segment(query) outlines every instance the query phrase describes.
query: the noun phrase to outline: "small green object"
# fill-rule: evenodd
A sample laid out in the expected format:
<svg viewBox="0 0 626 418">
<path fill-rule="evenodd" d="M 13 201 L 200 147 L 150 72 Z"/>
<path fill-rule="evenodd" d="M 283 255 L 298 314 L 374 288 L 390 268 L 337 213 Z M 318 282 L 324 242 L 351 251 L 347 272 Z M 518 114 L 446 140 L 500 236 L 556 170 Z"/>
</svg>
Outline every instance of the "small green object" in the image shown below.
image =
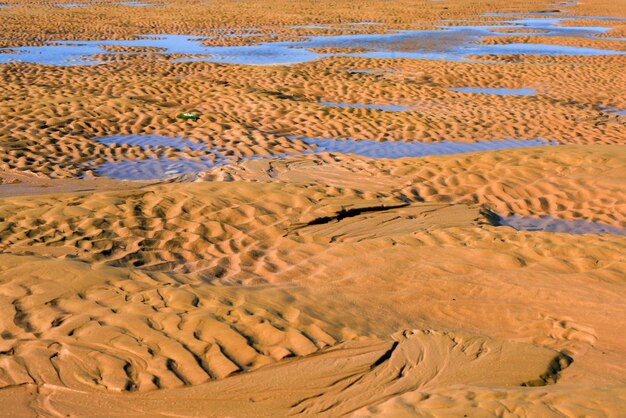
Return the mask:
<svg viewBox="0 0 626 418">
<path fill-rule="evenodd" d="M 186 120 L 190 120 L 197 121 L 199 118 L 199 116 L 195 114 L 191 113 L 179 113 L 181 114 L 177 114 L 176 117 L 182 119 Z"/>
</svg>

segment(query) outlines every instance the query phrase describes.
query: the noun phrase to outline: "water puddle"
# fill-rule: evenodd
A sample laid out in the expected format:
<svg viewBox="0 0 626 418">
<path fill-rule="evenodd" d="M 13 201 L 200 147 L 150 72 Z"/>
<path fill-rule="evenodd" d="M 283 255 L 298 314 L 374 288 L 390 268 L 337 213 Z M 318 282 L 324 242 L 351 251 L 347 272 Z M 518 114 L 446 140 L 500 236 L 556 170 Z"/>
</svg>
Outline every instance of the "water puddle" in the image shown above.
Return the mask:
<svg viewBox="0 0 626 418">
<path fill-rule="evenodd" d="M 450 90 L 461 93 L 487 94 L 494 95 L 503 96 L 507 95 L 528 96 L 533 96 L 536 94 L 534 90 L 526 88 L 519 89 L 497 88 L 451 88 Z"/>
<path fill-rule="evenodd" d="M 370 26 L 375 25 L 379 25 L 383 24 L 382 22 L 366 21 L 362 21 L 360 22 L 353 22 L 348 24 L 351 25 L 366 25 Z"/>
<path fill-rule="evenodd" d="M 125 2 L 115 2 L 112 4 L 120 5 L 136 7 L 141 7 L 158 6 L 162 6 L 166 4 L 164 3 L 149 3 L 134 1 L 129 1 Z"/>
<path fill-rule="evenodd" d="M 553 6 L 564 7 L 570 7 L 575 6 L 579 3 L 576 1 L 565 1 L 567 2 L 562 2 L 553 4 Z"/>
<path fill-rule="evenodd" d="M 121 54 L 114 52 L 108 51 L 102 47 L 136 47 L 159 48 L 159 54 L 171 54 L 176 53 L 193 55 L 205 53 L 205 48 L 201 43 L 204 37 L 197 37 L 191 38 L 185 35 L 169 35 L 149 36 L 145 35 L 135 40 L 80 41 L 58 41 L 50 45 L 29 47 L 31 46 L 14 49 L 15 53 L 9 54 L 5 57 L 0 54 L 0 62 L 18 61 L 51 65 L 92 65 L 101 63 L 92 57 L 96 54 L 100 55 Z M 127 56 L 133 53 L 120 53 Z"/>
<path fill-rule="evenodd" d="M 343 103 L 323 102 L 318 103 L 323 106 L 336 107 L 348 108 L 363 109 L 369 109 L 376 110 L 397 112 L 408 111 L 409 108 L 405 106 L 393 105 L 387 105 L 365 104 L 353 104 Z"/>
<path fill-rule="evenodd" d="M 149 147 L 157 147 L 161 146 L 170 147 L 181 151 L 187 148 L 194 150 L 207 150 L 206 145 L 197 143 L 178 137 L 174 138 L 150 134 L 144 135 L 122 135 L 94 138 L 95 140 L 106 145 L 111 145 L 115 144 L 120 145 L 136 145 L 144 148 Z"/>
<path fill-rule="evenodd" d="M 557 45 L 519 43 L 487 45 L 475 43 L 485 36 L 509 36 L 518 34 L 535 37 L 552 36 L 595 37 L 608 31 L 609 27 L 570 27 L 560 25 L 566 18 L 521 18 L 480 26 L 441 26 L 436 30 L 395 30 L 379 34 L 362 33 L 345 35 L 303 37 L 301 41 L 265 42 L 253 45 L 237 46 L 206 46 L 202 44 L 206 37 L 182 35 L 141 35 L 135 40 L 67 41 L 50 42 L 48 45 L 0 49 L 13 53 L 0 55 L 0 63 L 18 61 L 54 65 L 86 65 L 99 63 L 93 56 L 97 54 L 115 54 L 102 48 L 109 46 L 161 48 L 158 54 L 177 54 L 190 56 L 176 60 L 181 62 L 202 61 L 250 65 L 270 65 L 303 63 L 327 56 L 348 56 L 391 59 L 398 58 L 462 61 L 472 56 L 511 54 L 552 55 L 583 55 L 590 56 L 626 54 L 622 51 Z M 365 52 L 343 53 L 320 53 L 313 50 L 324 48 L 359 49 Z M 541 29 L 542 33 L 527 33 L 529 29 Z M 163 3 L 137 3 L 148 5 L 158 5 Z M 513 32 L 496 32 L 502 28 Z"/>
<path fill-rule="evenodd" d="M 593 223 L 582 220 L 564 220 L 547 217 L 535 218 L 515 216 L 504 217 L 500 218 L 498 222 L 499 226 L 508 226 L 520 231 L 537 231 L 561 233 L 576 234 L 609 234 L 626 236 L 626 228 L 622 228 L 598 223 Z"/>
<path fill-rule="evenodd" d="M 108 145 L 126 145 L 139 146 L 143 148 L 168 147 L 181 151 L 189 149 L 194 151 L 203 150 L 211 153 L 211 158 L 204 157 L 193 159 L 182 158 L 174 159 L 164 157 L 158 158 L 150 158 L 139 160 L 131 160 L 112 162 L 107 162 L 97 167 L 96 173 L 116 179 L 133 180 L 149 180 L 176 177 L 181 175 L 204 171 L 233 160 L 226 157 L 214 148 L 209 148 L 204 144 L 196 143 L 180 137 L 168 137 L 151 134 L 143 135 L 122 135 L 94 138 L 95 141 Z"/>
<path fill-rule="evenodd" d="M 196 173 L 210 169 L 221 163 L 210 159 L 192 160 L 182 158 L 178 160 L 163 158 L 149 158 L 142 160 L 134 160 L 114 162 L 107 162 L 97 167 L 96 174 L 103 175 L 114 179 L 131 180 L 149 180 L 170 178 L 186 174 Z"/>
<path fill-rule="evenodd" d="M 187 147 L 193 150 L 204 150 L 211 156 L 192 159 L 181 158 L 173 159 L 164 157 L 112 162 L 107 162 L 95 168 L 97 174 L 119 179 L 134 180 L 144 180 L 161 179 L 208 170 L 219 165 L 229 164 L 244 159 L 273 158 L 284 158 L 311 153 L 311 151 L 288 153 L 276 155 L 243 157 L 238 158 L 224 155 L 223 150 L 215 147 L 211 148 L 180 138 L 172 138 L 155 135 L 122 135 L 94 139 L 106 145 L 125 144 L 145 147 L 167 146 L 182 151 Z M 335 139 L 289 137 L 290 140 L 299 140 L 313 147 L 313 153 L 321 153 L 328 152 L 360 155 L 372 158 L 396 158 L 454 154 L 547 145 L 555 145 L 553 143 L 537 139 L 533 140 L 508 140 L 472 143 L 442 142 L 432 143 L 380 142 L 369 140 Z"/>
<path fill-rule="evenodd" d="M 289 28 L 296 29 L 328 29 L 332 30 L 339 29 L 341 28 L 335 26 L 321 25 L 298 25 L 294 26 L 290 26 Z"/>
<path fill-rule="evenodd" d="M 491 48 L 481 50 L 480 55 L 513 55 L 517 54 L 532 55 L 555 56 L 592 56 L 615 55 L 625 55 L 626 52 L 615 51 L 584 47 L 575 47 L 558 45 L 538 44 L 532 44 L 514 43 L 510 44 L 491 45 Z"/>
<path fill-rule="evenodd" d="M 367 74 L 388 73 L 392 73 L 396 70 L 388 69 L 345 69 L 341 70 L 338 70 L 341 72 L 345 72 L 359 74 Z"/>
<path fill-rule="evenodd" d="M 298 138 L 304 142 L 315 147 L 314 153 L 327 152 L 361 155 L 372 158 L 389 158 L 394 159 L 408 157 L 417 157 L 454 154 L 527 147 L 550 145 L 555 145 L 550 142 L 538 139 L 530 140 L 516 140 L 484 141 L 473 143 L 465 143 L 442 141 L 443 142 L 425 143 L 393 142 L 389 141 L 381 142 L 368 140 L 309 138 Z"/>
<path fill-rule="evenodd" d="M 615 114 L 620 115 L 626 115 L 626 110 L 622 109 L 617 109 L 609 108 L 607 109 L 602 109 L 603 112 Z"/>
</svg>

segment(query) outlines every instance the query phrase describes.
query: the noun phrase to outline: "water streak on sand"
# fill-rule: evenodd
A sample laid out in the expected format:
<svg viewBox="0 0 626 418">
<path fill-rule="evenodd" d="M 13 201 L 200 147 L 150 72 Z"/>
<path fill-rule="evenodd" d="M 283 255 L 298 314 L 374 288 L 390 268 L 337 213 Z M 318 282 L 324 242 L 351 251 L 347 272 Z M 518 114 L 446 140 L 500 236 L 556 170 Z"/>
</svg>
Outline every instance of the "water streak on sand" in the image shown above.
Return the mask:
<svg viewBox="0 0 626 418">
<path fill-rule="evenodd" d="M 602 109 L 604 113 L 605 112 L 620 115 L 626 115 L 626 109 L 617 109 L 610 108 L 606 109 Z"/>
<path fill-rule="evenodd" d="M 89 3 L 59 3 L 54 6 L 60 7 L 69 8 L 81 7 L 90 6 L 93 4 Z"/>
<path fill-rule="evenodd" d="M 120 135 L 97 138 L 93 138 L 99 142 L 108 145 L 116 144 L 120 145 L 122 144 L 135 145 L 143 147 L 160 147 L 158 146 L 171 147 L 180 150 L 187 148 L 194 150 L 208 149 L 205 144 L 197 143 L 178 137 L 173 138 L 157 135 L 147 134 L 145 135 Z"/>
<path fill-rule="evenodd" d="M 196 160 L 184 159 L 174 160 L 163 157 L 161 158 L 150 158 L 143 160 L 136 160 L 113 162 L 106 162 L 97 168 L 97 173 L 114 179 L 133 180 L 144 180 L 161 179 L 175 177 L 185 174 L 194 173 L 210 169 L 222 163 L 221 162 L 202 158 Z"/>
<path fill-rule="evenodd" d="M 360 74 L 367 74 L 386 73 L 391 73 L 395 71 L 396 70 L 386 69 L 346 69 L 344 70 L 340 70 L 340 72 L 344 72 Z"/>
<path fill-rule="evenodd" d="M 517 230 L 524 231 L 537 231 L 561 233 L 576 234 L 609 234 L 626 236 L 626 228 L 622 228 L 598 223 L 594 223 L 583 220 L 565 220 L 548 217 L 537 218 L 523 217 L 514 215 L 512 216 L 500 218 L 498 222 L 500 226 L 509 226 Z"/>
<path fill-rule="evenodd" d="M 162 6 L 166 4 L 164 3 L 146 3 L 135 1 L 129 1 L 127 2 L 115 2 L 114 4 L 127 6 L 140 7 L 158 6 Z"/>
<path fill-rule="evenodd" d="M 451 88 L 450 90 L 462 93 L 466 93 L 489 94 L 502 96 L 507 95 L 530 96 L 535 96 L 535 91 L 531 89 L 525 88 L 518 89 L 498 88 L 471 88 Z"/>
</svg>

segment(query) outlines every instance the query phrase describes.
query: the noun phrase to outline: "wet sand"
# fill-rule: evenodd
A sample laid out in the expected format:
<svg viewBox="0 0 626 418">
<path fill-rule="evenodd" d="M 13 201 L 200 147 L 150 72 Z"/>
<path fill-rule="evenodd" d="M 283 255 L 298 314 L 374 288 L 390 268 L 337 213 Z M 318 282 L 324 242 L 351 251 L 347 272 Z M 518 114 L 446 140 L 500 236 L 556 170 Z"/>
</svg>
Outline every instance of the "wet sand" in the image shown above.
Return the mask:
<svg viewBox="0 0 626 418">
<path fill-rule="evenodd" d="M 177 0 L 134 4 L 5 1 L 0 6 L 0 258 L 0 416 L 184 417 L 363 416 L 469 417 L 508 416 L 620 417 L 626 415 L 626 304 L 626 78 L 621 77 L 626 60 L 626 9 L 614 0 L 557 3 L 541 0 L 476 1 L 221 1 L 193 3 Z M 69 61 L 17 62 L 20 48 L 36 61 L 57 41 L 86 43 L 94 55 Z M 254 55 L 283 44 L 292 65 L 265 65 L 277 56 Z M 458 59 L 457 46 L 490 53 Z M 241 54 L 207 61 L 206 50 Z M 254 64 L 237 65 L 242 56 Z M 181 119 L 188 112 L 199 120 Z"/>
</svg>

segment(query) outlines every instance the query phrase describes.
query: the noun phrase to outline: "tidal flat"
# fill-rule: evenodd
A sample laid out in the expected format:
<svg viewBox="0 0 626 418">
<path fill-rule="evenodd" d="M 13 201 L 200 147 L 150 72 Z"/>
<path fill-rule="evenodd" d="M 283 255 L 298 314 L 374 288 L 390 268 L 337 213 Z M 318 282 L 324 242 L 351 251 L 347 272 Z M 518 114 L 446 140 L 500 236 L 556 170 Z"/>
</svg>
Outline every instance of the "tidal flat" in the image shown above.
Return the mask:
<svg viewBox="0 0 626 418">
<path fill-rule="evenodd" d="M 0 316 L 0 416 L 213 417 L 342 416 L 489 417 L 621 417 L 626 409 L 626 311 L 626 76 L 626 11 L 621 1 L 474 0 L 346 0 L 84 1 L 4 0 L 0 5 Z"/>
</svg>

